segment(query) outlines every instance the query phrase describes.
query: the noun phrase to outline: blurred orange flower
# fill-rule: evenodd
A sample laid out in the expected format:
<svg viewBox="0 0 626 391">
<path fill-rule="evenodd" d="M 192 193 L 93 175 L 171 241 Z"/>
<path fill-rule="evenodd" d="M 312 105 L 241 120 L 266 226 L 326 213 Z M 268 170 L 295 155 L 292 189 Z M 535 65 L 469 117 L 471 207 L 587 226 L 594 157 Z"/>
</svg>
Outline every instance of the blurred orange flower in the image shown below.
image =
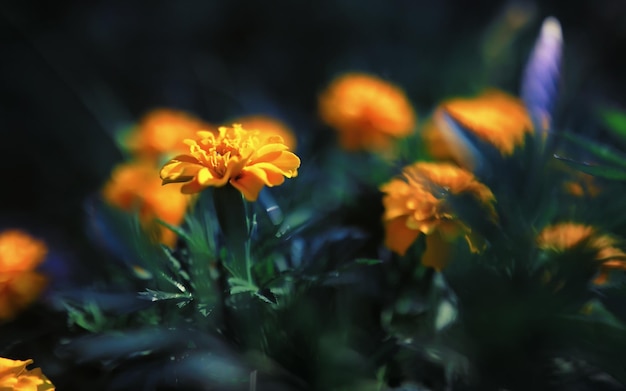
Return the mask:
<svg viewBox="0 0 626 391">
<path fill-rule="evenodd" d="M 170 230 L 155 222 L 155 217 L 171 225 L 178 226 L 183 221 L 190 198 L 180 193 L 180 189 L 173 187 L 162 187 L 158 173 L 158 169 L 148 162 L 141 161 L 122 164 L 117 166 L 113 172 L 110 179 L 104 187 L 102 191 L 103 196 L 107 202 L 123 210 L 130 211 L 138 207 L 139 218 L 145 228 L 151 231 L 160 242 L 169 246 L 174 246 L 177 236 Z"/>
<path fill-rule="evenodd" d="M 626 270 L 626 255 L 622 250 L 617 247 L 619 241 L 610 235 L 598 233 L 595 228 L 583 224 L 571 222 L 564 222 L 544 228 L 539 234 L 537 239 L 538 247 L 543 250 L 549 250 L 557 252 L 564 252 L 576 246 L 584 244 L 585 248 L 596 252 L 595 258 L 599 263 L 599 273 L 594 282 L 601 285 L 607 281 L 610 270 Z"/>
<path fill-rule="evenodd" d="M 47 278 L 35 270 L 44 260 L 48 250 L 44 243 L 19 230 L 6 230 L 0 234 L 0 321 L 13 319 L 17 314 L 35 301 L 43 291 L 47 283 Z"/>
<path fill-rule="evenodd" d="M 594 176 L 581 172 L 576 172 L 576 178 L 569 180 L 564 183 L 564 188 L 566 192 L 572 195 L 579 197 L 594 197 L 601 193 L 601 189 L 596 182 Z"/>
<path fill-rule="evenodd" d="M 471 233 L 471 229 L 458 220 L 446 199 L 448 195 L 470 194 L 480 201 L 495 219 L 494 196 L 488 187 L 477 181 L 473 174 L 452 164 L 446 163 L 418 162 L 405 168 L 401 178 L 394 179 L 382 186 L 380 190 L 384 193 L 383 202 L 385 210 L 383 218 L 386 231 L 385 245 L 402 256 L 421 233 L 427 235 L 436 234 L 434 238 L 426 238 L 432 242 L 431 250 L 442 247 L 440 239 L 449 239 L 463 233 L 473 252 L 478 252 L 481 246 L 480 239 Z M 440 269 L 445 266 L 446 257 L 437 257 L 429 252 L 422 261 L 427 265 Z"/>
<path fill-rule="evenodd" d="M 182 187 L 182 193 L 197 193 L 210 186 L 221 187 L 229 183 L 241 192 L 248 201 L 255 201 L 264 185 L 270 187 L 282 184 L 285 178 L 296 177 L 301 160 L 289 150 L 280 136 L 267 136 L 258 131 L 247 131 L 238 123 L 230 127 L 220 127 L 218 136 L 211 132 L 198 131 L 196 140 L 185 140 L 190 150 L 189 154 L 180 155 L 167 162 L 161 170 L 162 184 L 177 183 L 185 183 Z"/>
<path fill-rule="evenodd" d="M 463 142 L 441 119 L 441 115 L 445 112 L 465 129 L 474 134 L 477 138 L 490 144 L 497 148 L 503 156 L 512 155 L 516 147 L 523 145 L 526 134 L 533 132 L 533 125 L 530 117 L 522 101 L 510 95 L 498 90 L 488 90 L 474 98 L 460 98 L 452 99 L 442 103 L 436 111 L 435 116 L 439 129 L 452 151 L 464 157 Z"/>
<path fill-rule="evenodd" d="M 388 147 L 393 139 L 409 135 L 413 130 L 416 124 L 416 116 L 412 107 L 404 92 L 398 87 L 371 75 L 356 73 L 349 73 L 335 79 L 328 88 L 320 97 L 319 102 L 320 115 L 323 121 L 338 131 L 340 144 L 347 150 L 383 150 Z"/>
<path fill-rule="evenodd" d="M 279 136 L 283 139 L 284 144 L 291 150 L 295 151 L 297 146 L 297 140 L 291 129 L 285 124 L 277 119 L 263 115 L 251 115 L 238 118 L 231 123 L 241 124 L 242 127 L 250 131 L 258 130 L 262 136 L 270 136 L 274 135 Z"/>
<path fill-rule="evenodd" d="M 46 376 L 42 372 L 40 368 L 30 370 L 25 367 L 33 363 L 32 359 L 24 361 L 0 358 L 0 390 L 15 391 L 48 391 L 55 390 L 54 386 Z"/>
<path fill-rule="evenodd" d="M 139 124 L 130 134 L 127 141 L 129 149 L 138 157 L 145 159 L 157 159 L 164 155 L 170 156 L 185 152 L 187 147 L 182 140 L 193 137 L 198 130 L 208 130 L 212 127 L 201 120 L 185 112 L 169 109 L 157 109 L 150 112 L 142 118 Z"/>
</svg>

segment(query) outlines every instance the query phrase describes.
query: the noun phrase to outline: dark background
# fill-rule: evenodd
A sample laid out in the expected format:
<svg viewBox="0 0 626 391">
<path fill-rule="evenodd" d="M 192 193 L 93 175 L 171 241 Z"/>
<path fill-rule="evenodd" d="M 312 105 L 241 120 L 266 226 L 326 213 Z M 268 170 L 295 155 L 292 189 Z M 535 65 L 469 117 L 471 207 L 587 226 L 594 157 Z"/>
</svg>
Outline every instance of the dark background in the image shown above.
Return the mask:
<svg viewBox="0 0 626 391">
<path fill-rule="evenodd" d="M 592 115 L 598 103 L 625 108 L 626 64 L 626 2 L 619 0 L 579 1 L 544 1 L 520 3 L 532 10 L 532 17 L 498 61 L 486 64 L 481 48 L 509 3 L 491 0 L 477 2 L 460 0 L 425 1 L 295 0 L 262 1 L 246 0 L 170 1 L 75 1 L 4 1 L 0 3 L 0 188 L 0 224 L 36 227 L 59 234 L 73 248 L 84 246 L 84 198 L 96 192 L 122 157 L 113 140 L 114 133 L 138 120 L 142 114 L 158 106 L 187 110 L 214 124 L 239 115 L 264 112 L 282 119 L 292 127 L 304 143 L 300 153 L 306 157 L 317 140 L 333 136 L 317 117 L 317 96 L 335 74 L 356 69 L 373 73 L 404 87 L 422 120 L 439 100 L 455 95 L 470 94 L 489 84 L 516 93 L 522 68 L 545 16 L 556 16 L 563 26 L 566 50 L 556 124 L 577 131 L 602 131 Z"/>
</svg>

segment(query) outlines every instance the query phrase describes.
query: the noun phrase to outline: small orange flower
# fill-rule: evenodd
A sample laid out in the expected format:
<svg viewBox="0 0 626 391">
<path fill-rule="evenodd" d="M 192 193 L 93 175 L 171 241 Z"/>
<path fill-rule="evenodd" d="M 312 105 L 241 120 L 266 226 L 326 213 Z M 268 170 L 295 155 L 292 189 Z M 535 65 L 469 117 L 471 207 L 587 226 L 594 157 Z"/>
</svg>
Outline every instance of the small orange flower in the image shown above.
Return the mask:
<svg viewBox="0 0 626 391">
<path fill-rule="evenodd" d="M 33 363 L 32 359 L 24 361 L 0 358 L 0 390 L 13 391 L 52 391 L 56 389 L 51 382 L 42 372 L 40 368 L 30 370 L 25 367 Z"/>
<path fill-rule="evenodd" d="M 392 139 L 407 136 L 413 131 L 416 121 L 414 110 L 404 92 L 398 87 L 371 75 L 356 73 L 348 73 L 334 80 L 330 86 L 320 97 L 319 104 L 320 114 L 324 122 L 338 131 L 340 144 L 347 150 L 383 150 L 388 147 Z"/>
<path fill-rule="evenodd" d="M 263 115 L 251 115 L 237 118 L 233 123 L 241 124 L 243 128 L 251 131 L 258 130 L 262 136 L 268 136 L 273 135 L 280 136 L 283 140 L 284 144 L 291 150 L 296 150 L 297 144 L 297 140 L 293 132 L 286 124 L 274 118 Z"/>
<path fill-rule="evenodd" d="M 574 196 L 579 197 L 594 197 L 601 193 L 601 188 L 597 184 L 594 176 L 581 172 L 576 172 L 576 179 L 569 180 L 564 183 L 564 188 L 566 192 Z"/>
<path fill-rule="evenodd" d="M 44 243 L 19 230 L 6 230 L 0 234 L 0 321 L 13 319 L 17 314 L 35 301 L 43 291 L 47 283 L 47 278 L 35 270 L 44 260 L 48 250 Z"/>
<path fill-rule="evenodd" d="M 479 251 L 480 244 L 478 238 L 472 235 L 471 229 L 457 219 L 446 198 L 448 195 L 471 194 L 482 203 L 489 212 L 495 219 L 495 210 L 493 204 L 495 197 L 489 188 L 476 180 L 472 173 L 448 163 L 418 162 L 403 169 L 402 178 L 394 179 L 382 186 L 381 190 L 385 194 L 383 201 L 385 211 L 383 219 L 385 224 L 386 234 L 386 247 L 403 256 L 412 243 L 422 234 L 429 235 L 436 233 L 436 237 L 430 241 L 440 246 L 435 239 L 438 237 L 446 239 L 463 233 L 473 252 Z M 444 264 L 428 264 L 441 269 Z M 426 254 L 425 259 L 432 259 L 430 255 Z"/>
<path fill-rule="evenodd" d="M 595 251 L 596 254 L 595 259 L 600 263 L 600 272 L 594 282 L 599 285 L 607 281 L 610 270 L 626 270 L 626 255 L 622 250 L 617 247 L 618 243 L 617 239 L 609 235 L 598 233 L 593 227 L 578 223 L 568 222 L 564 222 L 544 228 L 539 234 L 537 239 L 538 247 L 543 250 L 549 250 L 561 253 L 566 251 L 578 245 L 585 244 L 586 248 Z"/>
<path fill-rule="evenodd" d="M 193 137 L 198 130 L 208 130 L 210 126 L 199 119 L 185 112 L 168 109 L 158 109 L 149 113 L 143 117 L 138 126 L 130 135 L 128 141 L 128 146 L 130 150 L 134 152 L 136 156 L 146 159 L 157 159 L 164 155 L 172 156 L 183 152 L 187 150 L 187 146 L 183 143 L 184 139 Z"/>
<path fill-rule="evenodd" d="M 201 131 L 197 133 L 197 140 L 184 140 L 190 149 L 189 154 L 177 156 L 164 165 L 160 172 L 164 184 L 185 182 L 181 189 L 184 194 L 197 193 L 210 186 L 221 187 L 229 183 L 241 192 L 248 201 L 255 201 L 264 185 L 270 187 L 282 184 L 286 178 L 296 177 L 301 160 L 287 148 L 280 136 L 263 135 L 258 131 L 247 131 L 238 123 L 230 127 L 219 127 L 219 134 Z"/>
<path fill-rule="evenodd" d="M 529 115 L 522 101 L 506 93 L 496 90 L 488 90 L 476 97 L 468 99 L 462 98 L 453 99 L 445 102 L 440 105 L 435 115 L 437 119 L 440 130 L 450 146 L 457 152 L 464 153 L 458 149 L 463 148 L 463 142 L 441 119 L 441 113 L 445 112 L 466 129 L 471 132 L 478 138 L 492 145 L 500 151 L 503 156 L 508 156 L 512 155 L 516 147 L 523 145 L 526 134 L 533 132 L 533 126 Z"/>
<path fill-rule="evenodd" d="M 157 237 L 163 243 L 172 247 L 176 241 L 176 235 L 170 230 L 155 223 L 154 219 L 157 218 L 171 225 L 177 226 L 182 223 L 190 200 L 188 196 L 181 194 L 179 190 L 173 187 L 162 187 L 158 173 L 158 169 L 146 162 L 130 162 L 118 166 L 113 172 L 109 181 L 104 187 L 102 193 L 107 202 L 123 210 L 130 211 L 134 208 L 138 208 L 140 220 L 145 228 L 154 229 Z"/>
</svg>

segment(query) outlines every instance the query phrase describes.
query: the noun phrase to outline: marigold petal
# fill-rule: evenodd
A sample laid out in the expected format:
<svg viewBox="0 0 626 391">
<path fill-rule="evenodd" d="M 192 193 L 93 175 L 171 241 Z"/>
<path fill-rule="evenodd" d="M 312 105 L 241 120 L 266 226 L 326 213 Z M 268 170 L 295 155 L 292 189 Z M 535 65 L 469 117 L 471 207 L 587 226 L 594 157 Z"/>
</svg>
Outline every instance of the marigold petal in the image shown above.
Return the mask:
<svg viewBox="0 0 626 391">
<path fill-rule="evenodd" d="M 53 391 L 55 387 L 43 373 L 39 367 L 29 371 L 26 367 L 34 362 L 31 359 L 24 361 L 0 358 L 0 390 L 25 391 Z"/>
<path fill-rule="evenodd" d="M 160 172 L 160 176 L 164 184 L 186 182 L 192 179 L 197 174 L 199 170 L 203 168 L 202 164 L 194 157 L 187 155 L 179 155 L 171 160 L 163 166 Z"/>
<path fill-rule="evenodd" d="M 265 185 L 264 179 L 258 175 L 258 173 L 249 171 L 245 171 L 235 180 L 231 180 L 231 184 L 237 189 L 242 192 L 246 200 L 251 201 L 256 201 L 260 192 Z"/>
<path fill-rule="evenodd" d="M 383 200 L 383 204 L 385 208 L 385 211 L 383 219 L 387 221 L 392 220 L 398 217 L 405 216 L 405 217 L 411 214 L 411 210 L 406 206 L 407 202 L 403 202 L 400 199 L 392 197 L 385 197 Z"/>
<path fill-rule="evenodd" d="M 421 232 L 417 230 L 413 230 L 407 227 L 406 222 L 406 218 L 402 217 L 398 217 L 385 223 L 385 246 L 400 255 L 404 255 L 413 242 L 418 238 Z"/>
<path fill-rule="evenodd" d="M 291 152 L 287 151 L 274 151 L 258 157 L 250 161 L 249 165 L 257 165 L 265 163 L 270 164 L 278 168 L 282 174 L 290 178 L 297 176 L 297 170 L 300 166 L 301 162 L 299 158 Z"/>
<path fill-rule="evenodd" d="M 185 183 L 181 188 L 181 192 L 184 194 L 194 194 L 199 192 L 205 189 L 206 187 L 199 184 L 197 180 L 194 179 L 189 182 Z"/>
<path fill-rule="evenodd" d="M 270 187 L 282 184 L 286 180 L 282 172 L 271 165 L 267 165 L 267 167 L 252 166 L 245 169 L 245 173 L 248 175 L 256 175 L 266 185 Z M 238 179 L 234 180 L 237 181 Z"/>
<path fill-rule="evenodd" d="M 286 171 L 279 167 L 271 163 L 258 163 L 254 165 L 246 167 L 243 171 L 251 171 L 255 172 L 259 170 L 265 171 L 268 179 L 268 185 L 276 185 L 284 183 L 284 177 L 291 178 L 297 176 L 297 172 Z M 280 177 L 282 179 L 272 179 Z"/>
<path fill-rule="evenodd" d="M 478 137 L 490 143 L 504 155 L 511 155 L 516 147 L 523 144 L 525 134 L 533 131 L 532 121 L 522 101 L 501 91 L 495 90 L 489 90 L 474 98 L 466 99 L 453 99 L 443 103 L 441 107 L 453 118 Z"/>
<path fill-rule="evenodd" d="M 252 160 L 255 161 L 261 160 L 267 161 L 271 161 L 267 158 L 264 158 L 264 156 L 282 152 L 283 151 L 287 151 L 289 148 L 285 144 L 277 143 L 269 143 L 264 145 L 257 150 L 255 154 L 256 157 Z"/>
<path fill-rule="evenodd" d="M 426 248 L 422 256 L 421 261 L 424 266 L 431 267 L 438 271 L 442 270 L 446 267 L 450 260 L 450 244 L 438 230 L 426 236 Z"/>
<path fill-rule="evenodd" d="M 602 267 L 605 269 L 622 270 L 626 270 L 626 261 L 610 260 L 612 261 L 607 261 L 602 263 Z"/>
</svg>

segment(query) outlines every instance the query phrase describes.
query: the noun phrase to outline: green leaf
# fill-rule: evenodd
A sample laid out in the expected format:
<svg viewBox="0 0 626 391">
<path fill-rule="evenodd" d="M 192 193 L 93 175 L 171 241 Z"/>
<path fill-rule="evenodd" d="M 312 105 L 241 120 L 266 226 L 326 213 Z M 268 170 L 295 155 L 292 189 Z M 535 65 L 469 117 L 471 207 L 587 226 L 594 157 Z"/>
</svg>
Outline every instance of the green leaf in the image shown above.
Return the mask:
<svg viewBox="0 0 626 391">
<path fill-rule="evenodd" d="M 257 292 L 257 287 L 253 286 L 234 286 L 236 287 L 231 287 L 230 290 L 231 295 L 250 292 Z"/>
<path fill-rule="evenodd" d="M 364 258 L 360 258 L 355 260 L 355 263 L 363 265 L 375 265 L 383 263 L 383 261 L 378 259 L 370 259 Z"/>
<path fill-rule="evenodd" d="M 626 143 L 626 113 L 618 110 L 612 109 L 603 109 L 600 113 L 604 122 L 607 126 L 610 131 L 623 142 Z"/>
<path fill-rule="evenodd" d="M 626 181 L 626 169 L 612 167 L 599 165 L 591 165 L 587 163 L 579 162 L 566 158 L 555 155 L 555 158 L 559 159 L 573 168 L 588 174 L 601 178 L 618 181 Z"/>
<path fill-rule="evenodd" d="M 240 293 L 252 292 L 256 292 L 260 289 L 258 287 L 245 280 L 238 278 L 234 277 L 228 279 L 228 282 L 231 287 L 230 290 L 230 294 L 232 295 Z"/>
<path fill-rule="evenodd" d="M 193 298 L 189 293 L 174 293 L 154 290 L 150 289 L 145 289 L 147 290 L 143 292 L 139 292 L 139 296 L 144 299 L 151 301 L 172 300 L 184 300 L 189 301 Z"/>
<path fill-rule="evenodd" d="M 565 139 L 578 146 L 586 150 L 600 159 L 626 168 L 626 155 L 607 145 L 598 143 L 590 139 L 576 135 L 567 132 L 563 132 L 562 135 Z"/>
<path fill-rule="evenodd" d="M 159 219 L 155 219 L 157 223 L 165 227 L 180 237 L 188 241 L 190 240 L 190 236 L 184 230 L 179 227 L 174 226 L 164 221 Z"/>
</svg>

